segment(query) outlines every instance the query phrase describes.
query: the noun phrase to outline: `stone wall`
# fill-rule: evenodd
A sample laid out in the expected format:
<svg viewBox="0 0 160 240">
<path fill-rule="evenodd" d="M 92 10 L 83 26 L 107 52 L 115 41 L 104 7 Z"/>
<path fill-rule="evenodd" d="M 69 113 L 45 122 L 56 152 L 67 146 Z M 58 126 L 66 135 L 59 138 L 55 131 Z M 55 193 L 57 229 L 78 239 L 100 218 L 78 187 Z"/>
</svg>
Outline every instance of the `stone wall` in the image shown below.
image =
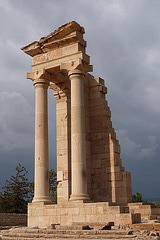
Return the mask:
<svg viewBox="0 0 160 240">
<path fill-rule="evenodd" d="M 13 213 L 14 214 L 10 213 L 12 214 L 7 213 L 9 214 L 5 213 L 0 213 L 0 226 L 26 226 L 27 224 L 27 214 L 15 214 Z"/>
<path fill-rule="evenodd" d="M 56 107 L 57 127 L 57 180 L 58 184 L 57 189 L 57 203 L 63 203 L 69 200 L 69 199 L 71 192 L 71 103 L 70 94 L 68 94 L 69 90 L 69 86 L 62 83 L 58 84 L 56 84 L 54 95 L 57 101 Z"/>
<path fill-rule="evenodd" d="M 107 89 L 104 84 L 104 80 L 100 78 L 94 78 L 92 75 L 88 74 L 89 86 L 89 109 L 90 131 L 90 137 L 91 159 L 91 183 L 90 196 L 93 201 L 98 202 L 107 201 L 111 203 L 116 203 L 122 205 L 124 205 L 132 201 L 131 178 L 130 173 L 125 171 L 124 167 L 122 165 L 122 161 L 120 157 L 120 147 L 119 142 L 116 137 L 116 133 L 112 125 L 111 116 L 111 112 L 106 99 Z"/>
<path fill-rule="evenodd" d="M 139 213 L 141 214 L 141 218 L 143 222 L 148 222 L 148 220 L 156 219 L 160 219 L 160 208 L 156 208 L 156 207 L 152 205 L 148 205 L 144 203 L 128 203 L 129 209 L 130 212 L 133 213 Z"/>
</svg>

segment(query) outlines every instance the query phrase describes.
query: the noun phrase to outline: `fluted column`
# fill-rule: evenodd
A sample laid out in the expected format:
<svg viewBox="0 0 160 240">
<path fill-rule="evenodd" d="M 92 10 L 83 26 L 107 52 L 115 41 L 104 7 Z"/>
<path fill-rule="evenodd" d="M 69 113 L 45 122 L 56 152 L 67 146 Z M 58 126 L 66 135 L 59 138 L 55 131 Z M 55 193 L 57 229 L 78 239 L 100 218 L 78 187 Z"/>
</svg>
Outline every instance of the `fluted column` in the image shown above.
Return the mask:
<svg viewBox="0 0 160 240">
<path fill-rule="evenodd" d="M 49 173 L 48 152 L 48 101 L 47 92 L 49 83 L 50 82 L 44 79 L 36 79 L 35 81 L 34 79 L 35 93 L 35 176 L 34 195 L 33 202 L 48 202 L 50 201 L 49 196 Z"/>
<path fill-rule="evenodd" d="M 72 193 L 70 199 L 71 200 L 82 200 L 89 199 L 87 192 L 87 184 L 86 163 L 86 151 L 85 130 L 85 119 L 84 98 L 84 73 L 80 70 L 73 70 L 68 72 L 68 74 L 71 81 L 71 164 L 72 180 L 71 178 L 72 184 Z"/>
</svg>

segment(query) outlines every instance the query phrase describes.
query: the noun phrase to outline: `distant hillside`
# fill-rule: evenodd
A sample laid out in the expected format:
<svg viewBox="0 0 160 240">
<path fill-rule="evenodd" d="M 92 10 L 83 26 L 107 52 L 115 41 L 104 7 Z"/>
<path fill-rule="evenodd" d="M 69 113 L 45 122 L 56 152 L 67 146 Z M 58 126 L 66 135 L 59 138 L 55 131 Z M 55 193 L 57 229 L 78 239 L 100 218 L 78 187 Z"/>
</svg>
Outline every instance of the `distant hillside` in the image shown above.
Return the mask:
<svg viewBox="0 0 160 240">
<path fill-rule="evenodd" d="M 158 198 L 144 198 L 143 200 L 149 203 L 160 203 L 160 197 Z"/>
</svg>

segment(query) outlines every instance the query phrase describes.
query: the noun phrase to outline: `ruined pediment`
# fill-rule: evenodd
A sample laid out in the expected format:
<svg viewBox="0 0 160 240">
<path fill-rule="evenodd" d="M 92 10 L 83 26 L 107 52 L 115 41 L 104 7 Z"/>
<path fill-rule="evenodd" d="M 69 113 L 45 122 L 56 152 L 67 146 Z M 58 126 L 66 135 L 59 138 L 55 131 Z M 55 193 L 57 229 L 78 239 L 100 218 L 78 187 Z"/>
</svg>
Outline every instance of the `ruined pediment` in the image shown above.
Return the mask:
<svg viewBox="0 0 160 240">
<path fill-rule="evenodd" d="M 83 39 L 83 34 L 85 33 L 84 28 L 74 21 L 72 21 L 60 27 L 56 30 L 52 32 L 48 35 L 44 37 L 42 37 L 39 41 L 35 41 L 32 43 L 26 46 L 21 48 L 25 53 L 33 57 L 34 56 L 38 54 L 44 53 L 50 51 L 50 50 L 66 46 L 66 45 L 71 44 L 77 42 L 81 44 L 81 45 L 85 47 L 86 46 L 86 42 Z"/>
</svg>

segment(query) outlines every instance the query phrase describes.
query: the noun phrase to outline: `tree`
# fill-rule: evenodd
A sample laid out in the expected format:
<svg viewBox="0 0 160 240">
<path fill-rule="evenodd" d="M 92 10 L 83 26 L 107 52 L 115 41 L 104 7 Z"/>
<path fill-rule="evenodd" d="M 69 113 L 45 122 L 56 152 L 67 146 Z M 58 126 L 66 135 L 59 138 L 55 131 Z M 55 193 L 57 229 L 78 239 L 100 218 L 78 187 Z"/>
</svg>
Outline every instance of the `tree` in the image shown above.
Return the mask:
<svg viewBox="0 0 160 240">
<path fill-rule="evenodd" d="M 28 177 L 28 172 L 25 167 L 20 164 L 18 164 L 18 165 L 15 170 L 16 170 L 16 174 L 15 176 L 11 176 L 10 180 L 6 180 L 6 185 L 2 188 L 4 193 L 0 192 L 0 212 L 7 213 L 25 213 L 27 212 L 27 208 L 28 202 L 31 202 L 33 198 L 34 194 L 34 184 L 33 182 L 29 182 Z M 55 203 L 57 202 L 57 177 L 56 172 L 52 168 L 49 172 L 49 195 L 51 199 L 52 202 Z"/>
<path fill-rule="evenodd" d="M 136 194 L 132 195 L 132 201 L 133 203 L 140 202 L 144 202 L 142 198 L 142 194 L 141 194 L 137 192 Z"/>
<path fill-rule="evenodd" d="M 18 165 L 15 170 L 16 170 L 16 175 L 14 176 L 12 175 L 10 179 L 11 180 L 6 180 L 6 185 L 1 189 L 3 189 L 3 193 L 0 193 L 0 212 L 11 213 L 26 213 L 27 211 L 27 203 L 32 200 L 31 199 L 32 192 L 31 188 L 31 184 L 28 180 L 28 175 L 27 177 L 28 172 L 25 167 L 20 164 L 18 164 Z"/>
<path fill-rule="evenodd" d="M 57 203 L 57 175 L 55 171 L 53 170 L 55 169 L 50 169 L 49 174 L 49 194 L 50 198 L 53 203 Z"/>
</svg>

